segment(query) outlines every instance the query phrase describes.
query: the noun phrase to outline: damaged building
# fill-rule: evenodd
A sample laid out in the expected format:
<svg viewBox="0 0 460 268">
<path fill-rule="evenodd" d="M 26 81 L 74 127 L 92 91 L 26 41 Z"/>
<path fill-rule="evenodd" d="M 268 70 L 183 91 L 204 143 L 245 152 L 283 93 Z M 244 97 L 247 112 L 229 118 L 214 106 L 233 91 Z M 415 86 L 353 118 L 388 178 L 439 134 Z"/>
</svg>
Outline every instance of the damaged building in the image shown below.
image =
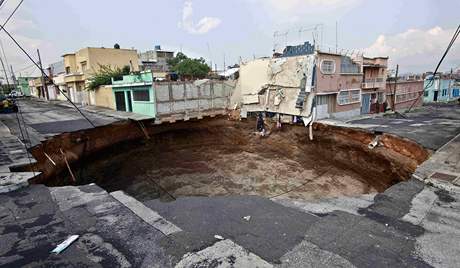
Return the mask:
<svg viewBox="0 0 460 268">
<path fill-rule="evenodd" d="M 239 78 L 232 99 L 232 105 L 241 107 L 241 117 L 246 117 L 249 112 L 269 112 L 279 114 L 284 122 L 291 121 L 301 117 L 306 125 L 316 119 L 331 118 L 349 118 L 361 114 L 361 99 L 363 75 L 362 66 L 359 60 L 340 54 L 322 52 L 311 49 L 301 55 L 294 53 L 274 58 L 261 58 L 245 63 L 240 66 Z"/>
</svg>

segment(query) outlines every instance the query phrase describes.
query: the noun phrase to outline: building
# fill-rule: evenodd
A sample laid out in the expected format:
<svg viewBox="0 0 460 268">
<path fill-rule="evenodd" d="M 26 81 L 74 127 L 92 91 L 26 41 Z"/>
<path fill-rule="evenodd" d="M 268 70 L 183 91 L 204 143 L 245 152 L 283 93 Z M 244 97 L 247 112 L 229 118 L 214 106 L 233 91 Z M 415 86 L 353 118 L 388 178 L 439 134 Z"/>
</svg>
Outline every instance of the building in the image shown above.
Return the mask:
<svg viewBox="0 0 460 268">
<path fill-rule="evenodd" d="M 316 63 L 316 80 L 315 84 L 317 112 L 317 119 L 333 117 L 338 118 L 350 118 L 361 114 L 361 89 L 363 77 L 361 66 L 358 61 L 354 60 L 348 56 L 339 54 L 316 51 L 315 54 L 317 58 Z"/>
<path fill-rule="evenodd" d="M 152 71 L 154 78 L 159 79 L 164 79 L 170 71 L 168 61 L 174 57 L 174 52 L 170 51 L 162 50 L 160 46 L 155 46 L 155 49 L 140 53 L 139 54 L 139 58 L 142 70 L 146 71 L 148 70 Z"/>
<path fill-rule="evenodd" d="M 56 62 L 49 65 L 49 74 L 54 84 L 53 87 L 55 87 L 56 99 L 59 100 L 67 100 L 67 99 L 64 95 L 64 94 L 68 97 L 69 97 L 69 93 L 66 86 L 65 81 L 65 75 L 66 77 L 64 62 L 63 60 Z"/>
<path fill-rule="evenodd" d="M 29 80 L 29 86 L 31 94 L 31 96 L 46 100 L 54 100 L 58 99 L 57 96 L 59 91 L 58 90 L 53 84 L 51 78 L 52 80 L 52 76 L 50 72 L 50 68 L 47 68 L 43 70 L 47 76 L 48 77 L 41 78 L 43 77 L 38 77 L 31 80 Z M 43 80 L 45 83 L 45 85 L 43 85 Z"/>
<path fill-rule="evenodd" d="M 17 86 L 18 90 L 24 94 L 26 96 L 31 96 L 31 92 L 29 86 L 29 81 L 33 80 L 36 78 L 34 77 L 18 77 L 17 80 Z"/>
<path fill-rule="evenodd" d="M 318 119 L 331 118 L 349 118 L 364 114 L 384 111 L 387 70 L 387 57 L 370 58 L 361 56 L 355 58 L 345 55 L 316 50 L 307 42 L 300 46 L 290 46 L 285 49 L 282 54 L 275 53 L 273 58 L 262 58 L 241 64 L 236 88 L 231 100 L 233 105 L 241 106 L 241 116 L 245 117 L 248 112 L 258 112 L 262 111 L 304 118 L 304 123 L 314 117 Z"/>
<path fill-rule="evenodd" d="M 411 107 L 420 107 L 423 103 L 423 96 L 424 80 L 419 77 L 408 77 L 406 78 L 398 78 L 396 82 L 395 79 L 387 79 L 386 84 L 386 96 L 388 108 L 396 111 L 401 110 L 407 109 Z"/>
<path fill-rule="evenodd" d="M 121 80 L 116 80 L 112 78 L 112 88 L 114 96 L 115 106 L 116 110 L 130 112 L 155 117 L 155 100 L 153 88 L 153 76 L 151 71 L 143 71 L 137 74 L 124 75 Z"/>
<path fill-rule="evenodd" d="M 387 67 L 388 57 L 375 57 L 377 58 L 362 57 L 363 79 L 361 89 L 362 89 L 361 96 L 361 114 L 365 114 L 383 112 L 385 111 L 384 105 L 386 101 L 385 97 L 386 93 Z"/>
<path fill-rule="evenodd" d="M 122 68 L 125 66 L 129 66 L 131 71 L 139 71 L 139 63 L 137 51 L 132 49 L 102 48 L 87 47 L 79 50 L 74 53 L 70 53 L 63 55 L 64 61 L 65 75 L 64 80 L 65 88 L 68 93 L 71 100 L 77 103 L 89 104 L 89 93 L 85 90 L 87 81 L 95 72 L 99 70 L 101 66 L 109 66 L 112 68 Z"/>
<path fill-rule="evenodd" d="M 290 46 L 286 46 L 286 47 L 281 55 L 277 55 L 277 56 L 286 57 L 296 56 L 313 54 L 315 50 L 315 47 L 307 41 L 303 44 L 302 45 Z"/>
<path fill-rule="evenodd" d="M 459 99 L 460 91 L 460 85 L 451 75 L 437 74 L 434 76 L 430 74 L 425 77 L 424 83 L 424 96 L 423 100 L 425 103 L 434 102 L 447 102 Z"/>
</svg>

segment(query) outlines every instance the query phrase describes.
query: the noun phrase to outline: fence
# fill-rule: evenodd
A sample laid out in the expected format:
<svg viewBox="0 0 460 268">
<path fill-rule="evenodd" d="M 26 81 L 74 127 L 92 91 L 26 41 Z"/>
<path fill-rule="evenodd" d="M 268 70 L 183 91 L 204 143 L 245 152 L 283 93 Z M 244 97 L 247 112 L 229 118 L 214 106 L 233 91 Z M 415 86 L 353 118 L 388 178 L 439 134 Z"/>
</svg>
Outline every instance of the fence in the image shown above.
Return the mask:
<svg viewBox="0 0 460 268">
<path fill-rule="evenodd" d="M 200 119 L 204 116 L 214 116 L 218 114 L 224 114 L 228 108 L 230 96 L 234 88 L 234 83 L 229 81 L 201 80 L 193 82 L 160 82 L 154 83 L 154 89 L 156 101 L 156 117 L 158 122 L 165 121 L 173 122 L 177 120 L 187 120 L 192 118 L 196 118 Z"/>
</svg>

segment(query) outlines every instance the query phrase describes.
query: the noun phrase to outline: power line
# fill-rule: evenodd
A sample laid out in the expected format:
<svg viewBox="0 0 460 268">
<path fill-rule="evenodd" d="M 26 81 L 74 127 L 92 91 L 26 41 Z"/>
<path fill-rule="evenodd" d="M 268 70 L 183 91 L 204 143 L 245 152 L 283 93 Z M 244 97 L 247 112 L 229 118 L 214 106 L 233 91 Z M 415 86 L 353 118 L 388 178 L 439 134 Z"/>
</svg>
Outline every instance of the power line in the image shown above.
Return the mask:
<svg viewBox="0 0 460 268">
<path fill-rule="evenodd" d="M 59 87 L 58 85 L 54 84 L 53 80 L 46 74 L 44 70 L 40 67 L 17 41 L 4 27 L 9 20 L 19 7 L 22 4 L 23 0 L 21 0 L 21 1 L 18 5 L 13 11 L 12 13 L 8 18 L 3 25 L 0 26 L 0 31 L 4 31 L 10 38 L 20 49 L 29 59 L 41 72 L 45 78 L 46 78 L 57 88 L 59 92 L 63 94 L 63 95 L 74 107 L 81 115 L 81 116 L 89 122 L 92 127 L 96 127 L 92 121 L 86 116 L 83 113 L 70 99 Z"/>
<path fill-rule="evenodd" d="M 430 80 L 429 84 L 426 85 L 423 90 L 424 92 L 429 86 L 430 88 L 433 84 L 435 79 L 435 77 L 440 66 L 446 56 L 458 37 L 460 33 L 460 23 L 454 33 L 450 42 L 437 65 Z M 408 113 L 412 109 L 415 104 L 423 94 L 420 94 L 414 101 L 409 108 L 405 113 Z"/>
</svg>

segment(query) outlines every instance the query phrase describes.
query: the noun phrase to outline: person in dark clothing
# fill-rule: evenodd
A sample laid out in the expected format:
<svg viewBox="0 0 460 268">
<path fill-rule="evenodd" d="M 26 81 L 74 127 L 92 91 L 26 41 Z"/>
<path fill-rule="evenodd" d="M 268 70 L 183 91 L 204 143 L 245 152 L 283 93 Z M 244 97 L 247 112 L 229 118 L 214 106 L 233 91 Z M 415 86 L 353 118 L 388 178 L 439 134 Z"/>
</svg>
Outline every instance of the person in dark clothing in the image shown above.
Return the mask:
<svg viewBox="0 0 460 268">
<path fill-rule="evenodd" d="M 264 121 L 262 114 L 263 113 L 259 113 L 257 119 L 256 127 L 257 131 L 262 132 L 265 130 Z"/>
</svg>

